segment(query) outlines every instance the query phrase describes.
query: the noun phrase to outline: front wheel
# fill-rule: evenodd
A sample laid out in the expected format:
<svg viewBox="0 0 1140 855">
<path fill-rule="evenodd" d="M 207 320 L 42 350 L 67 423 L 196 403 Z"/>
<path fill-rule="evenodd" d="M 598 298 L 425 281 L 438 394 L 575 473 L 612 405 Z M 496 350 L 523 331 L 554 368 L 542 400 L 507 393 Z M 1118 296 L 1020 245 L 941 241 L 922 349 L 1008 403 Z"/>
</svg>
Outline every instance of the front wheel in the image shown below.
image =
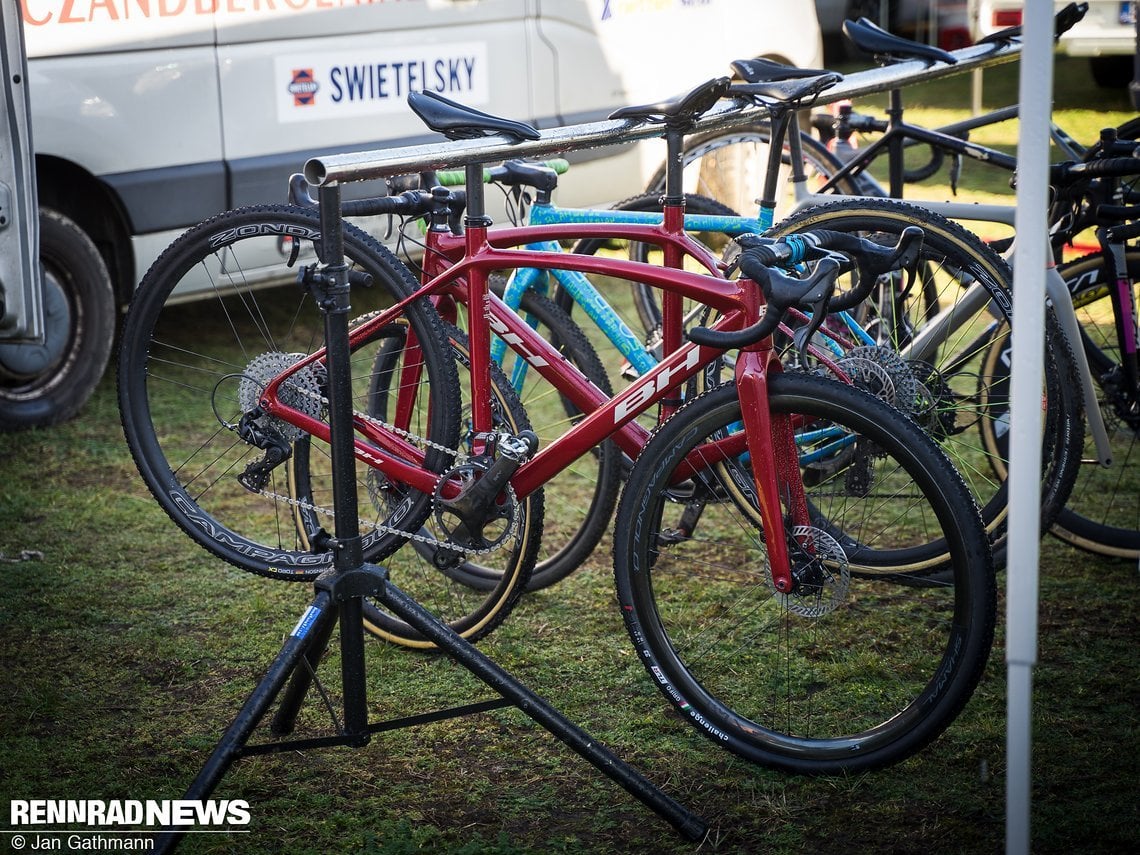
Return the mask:
<svg viewBox="0 0 1140 855">
<path fill-rule="evenodd" d="M 1011 269 L 989 247 L 958 224 L 925 209 L 894 200 L 854 199 L 827 203 L 802 210 L 773 228 L 771 237 L 817 228 L 851 233 L 883 245 L 893 245 L 905 228 L 920 225 L 925 233 L 914 280 L 908 288 L 906 278 L 893 274 L 879 278 L 871 297 L 851 312 L 876 347 L 894 349 L 906 360 L 901 371 L 890 370 L 887 376 L 896 391 L 895 404 L 923 426 L 952 460 L 976 498 L 996 553 L 1004 554 L 1008 511 L 1007 463 L 1010 404 L 1008 377 L 998 362 L 1009 353 L 1012 325 Z M 1041 526 L 1049 526 L 1067 497 L 1078 467 L 1083 420 L 1072 355 L 1054 312 L 1046 314 L 1047 353 L 1041 392 L 1043 409 L 1042 432 Z M 839 289 L 853 288 L 853 279 L 845 275 L 839 280 Z"/>
<path fill-rule="evenodd" d="M 996 593 L 991 553 L 975 504 L 950 463 L 916 425 L 871 395 L 824 378 L 787 373 L 768 378 L 770 412 L 789 416 L 794 427 L 811 524 L 788 532 L 796 589 L 788 595 L 775 591 L 752 489 L 752 472 L 737 431 L 742 412 L 734 383 L 718 387 L 693 400 L 657 431 L 636 463 L 620 504 L 615 533 L 615 575 L 620 608 L 640 658 L 665 697 L 706 737 L 748 761 L 795 774 L 856 772 L 896 763 L 927 745 L 953 721 L 973 692 L 986 664 L 994 631 Z M 942 541 L 947 561 L 925 586 L 891 572 L 934 541 Z"/>
</svg>

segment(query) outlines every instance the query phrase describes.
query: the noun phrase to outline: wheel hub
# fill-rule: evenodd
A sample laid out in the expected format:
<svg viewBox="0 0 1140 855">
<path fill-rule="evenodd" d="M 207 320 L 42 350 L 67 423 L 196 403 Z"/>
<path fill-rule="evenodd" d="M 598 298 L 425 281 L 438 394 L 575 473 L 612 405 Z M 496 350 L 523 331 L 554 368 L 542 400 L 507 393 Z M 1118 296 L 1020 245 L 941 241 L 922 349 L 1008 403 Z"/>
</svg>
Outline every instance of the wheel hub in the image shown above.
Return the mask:
<svg viewBox="0 0 1140 855">
<path fill-rule="evenodd" d="M 242 413 L 249 413 L 259 408 L 261 398 L 270 381 L 304 358 L 305 354 L 268 351 L 252 359 L 238 378 L 238 405 Z M 324 404 L 322 374 L 316 366 L 308 366 L 292 374 L 278 389 L 278 401 L 313 418 L 320 418 Z M 280 419 L 263 414 L 255 418 L 256 425 L 263 430 L 273 430 L 288 442 L 293 442 L 307 435 L 305 431 Z"/>
<path fill-rule="evenodd" d="M 766 574 L 767 581 L 777 600 L 791 613 L 808 618 L 818 618 L 831 613 L 845 601 L 850 583 L 850 574 L 845 553 L 835 538 L 818 528 L 810 526 L 795 526 L 789 539 L 789 558 L 792 565 L 793 591 L 785 594 L 776 590 L 770 574 Z"/>
</svg>

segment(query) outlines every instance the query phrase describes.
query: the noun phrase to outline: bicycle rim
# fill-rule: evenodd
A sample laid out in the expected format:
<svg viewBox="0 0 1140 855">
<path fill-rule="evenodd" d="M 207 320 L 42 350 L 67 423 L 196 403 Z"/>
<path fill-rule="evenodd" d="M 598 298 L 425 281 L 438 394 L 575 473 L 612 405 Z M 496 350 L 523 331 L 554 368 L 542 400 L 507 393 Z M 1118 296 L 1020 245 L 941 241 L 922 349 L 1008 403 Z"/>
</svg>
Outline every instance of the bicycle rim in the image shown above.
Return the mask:
<svg viewBox="0 0 1140 855">
<path fill-rule="evenodd" d="M 287 282 L 296 278 L 294 263 L 313 263 L 320 227 L 315 213 L 275 205 L 227 212 L 189 231 L 158 258 L 140 286 L 125 324 L 119 363 L 120 408 L 127 440 L 145 482 L 168 514 L 200 545 L 245 570 L 275 578 L 309 581 L 333 564 L 332 554 L 320 531 L 333 517 L 331 479 L 315 472 L 299 487 L 290 461 L 298 448 L 321 442 L 286 422 L 257 415 L 260 395 L 272 379 L 324 345 L 323 316 L 310 295 Z M 401 321 L 415 330 L 421 345 L 424 384 L 415 393 L 434 397 L 433 418 L 423 426 L 424 436 L 441 445 L 454 446 L 459 425 L 451 402 L 457 395 L 457 380 L 440 321 L 426 300 L 411 305 Z M 415 281 L 379 244 L 352 226 L 345 229 L 345 251 L 352 270 L 370 273 L 375 286 L 359 299 L 389 301 L 410 293 Z M 430 506 L 430 496 L 406 489 L 384 515 L 362 520 L 360 531 L 366 556 L 376 561 L 395 550 L 404 540 L 400 526 L 416 526 Z M 321 360 L 283 382 L 280 398 L 318 423 L 327 424 L 327 378 Z M 267 451 L 255 437 L 271 436 L 284 459 L 257 469 Z M 418 463 L 441 470 L 448 456 L 430 448 Z M 367 495 L 365 465 L 357 463 L 358 492 Z M 254 440 L 237 433 L 244 415 L 252 423 Z M 260 473 L 262 481 L 246 487 L 238 476 Z M 369 365 L 371 358 L 358 347 L 351 360 Z M 312 525 L 307 531 L 297 526 L 303 517 Z M 198 299 L 188 302 L 189 290 L 197 289 Z"/>
<path fill-rule="evenodd" d="M 699 135 L 687 139 L 684 152 L 683 188 L 685 193 L 699 195 L 723 204 L 734 210 L 750 214 L 756 211 L 759 200 L 765 197 L 765 180 L 772 147 L 770 125 L 762 123 Z M 807 190 L 814 192 L 842 168 L 842 163 L 810 134 L 800 134 Z M 774 197 L 779 213 L 790 211 L 794 203 L 793 187 L 791 183 L 790 148 L 785 139 Z M 654 175 L 646 189 L 648 193 L 662 192 L 664 188 L 664 168 Z M 837 192 L 855 194 L 855 187 L 848 181 L 843 181 Z"/>
<path fill-rule="evenodd" d="M 696 475 L 673 485 L 675 468 L 706 441 L 730 436 L 741 413 L 733 385 L 719 387 L 697 399 L 658 432 L 638 462 L 622 502 L 615 538 L 615 568 L 620 606 L 640 657 L 666 698 L 707 738 L 752 762 L 799 774 L 854 772 L 894 763 L 922 748 L 952 722 L 976 686 L 992 643 L 996 594 L 990 552 L 971 500 L 950 465 L 914 426 L 862 392 L 819 378 L 787 375 L 769 378 L 772 411 L 794 415 L 802 431 L 838 428 L 862 450 L 824 479 L 812 473 L 804 486 L 815 510 L 810 536 L 816 545 L 816 563 L 800 560 L 798 592 L 781 596 L 772 588 L 763 533 L 732 497 L 729 469 L 748 470 L 745 457 L 700 467 Z M 858 575 L 848 571 L 874 553 L 887 566 L 891 557 L 933 537 L 946 538 L 950 555 L 949 581 L 922 587 L 901 585 L 889 574 Z M 685 533 L 694 503 L 703 505 L 693 528 Z"/>
<path fill-rule="evenodd" d="M 610 526 L 622 477 L 620 449 L 610 440 L 606 440 L 561 470 L 543 486 L 545 504 L 556 511 L 545 518 L 539 557 L 526 589 L 537 590 L 555 584 L 578 568 L 593 551 Z M 516 391 L 543 448 L 559 438 L 585 417 L 580 410 L 514 352 L 508 350 L 503 363 L 503 371 Z M 606 371 L 585 333 L 553 301 L 529 291 L 522 300 L 521 314 L 558 349 L 562 356 L 607 396 L 612 396 L 612 388 Z"/>
<path fill-rule="evenodd" d="M 773 235 L 814 228 L 854 232 L 883 244 L 893 244 L 904 227 L 918 224 L 926 231 L 918 274 L 908 291 L 902 275 L 881 277 L 873 296 L 851 313 L 874 339 L 874 346 L 904 355 L 906 371 L 887 371 L 891 395 L 887 399 L 917 421 L 935 439 L 957 467 L 978 504 L 995 550 L 1004 546 L 1008 501 L 1005 480 L 1007 472 L 1009 409 L 1008 383 L 992 372 L 992 354 L 1008 347 L 1011 274 L 1007 265 L 977 238 L 952 222 L 919 207 L 890 200 L 855 199 L 808 208 L 775 227 Z M 1074 392 L 1072 361 L 1059 335 L 1054 332 L 1051 356 L 1046 365 L 1042 391 L 1043 408 L 1042 524 L 1048 526 L 1059 510 L 1075 472 L 1082 425 L 1079 397 Z M 918 351 L 910 347 L 938 312 L 951 319 L 942 336 Z M 986 299 L 967 309 L 964 303 L 969 287 L 983 287 Z M 840 334 L 846 333 L 829 319 L 829 328 Z M 1049 317 L 1050 329 L 1056 331 L 1056 318 Z"/>
<path fill-rule="evenodd" d="M 1082 335 L 1082 344 L 1095 382 L 1100 410 L 1110 441 L 1112 465 L 1106 469 L 1093 462 L 1098 458 L 1090 435 L 1086 438 L 1082 464 L 1066 506 L 1058 516 L 1052 532 L 1066 542 L 1095 553 L 1129 559 L 1140 558 L 1140 421 L 1133 407 L 1138 390 L 1134 390 L 1130 403 L 1128 392 L 1121 383 L 1119 343 L 1102 258 L 1098 253 L 1065 265 L 1061 271 L 1070 288 Z M 1140 252 L 1130 251 L 1126 257 L 1134 302 L 1140 299 Z"/>
<path fill-rule="evenodd" d="M 456 520 L 434 508 L 417 532 L 416 538 L 384 562 L 403 590 L 421 603 L 427 603 L 455 631 L 472 642 L 486 635 L 504 620 L 522 594 L 531 575 L 543 534 L 544 490 L 538 490 L 521 500 L 507 492 L 502 498 L 501 517 L 490 520 L 481 535 L 489 547 L 485 554 L 463 555 L 439 543 L 447 540 Z M 405 341 L 390 337 L 377 351 L 369 376 L 368 413 L 384 421 L 392 420 L 399 406 L 395 381 L 400 375 L 400 362 L 405 351 Z M 493 366 L 491 407 L 495 428 L 513 435 L 532 428 L 526 414 L 504 374 Z M 365 600 L 364 627 L 375 636 L 407 647 L 428 648 L 432 643 L 373 600 Z M 460 374 L 461 401 L 459 409 L 461 423 L 470 426 L 470 358 L 466 335 L 451 327 L 447 333 Z M 369 473 L 369 500 L 374 513 L 386 513 L 390 489 L 378 471 Z M 395 421 L 412 429 L 430 416 L 425 407 L 414 407 Z M 477 461 L 455 458 L 447 471 L 467 473 L 463 477 L 478 477 Z"/>
</svg>

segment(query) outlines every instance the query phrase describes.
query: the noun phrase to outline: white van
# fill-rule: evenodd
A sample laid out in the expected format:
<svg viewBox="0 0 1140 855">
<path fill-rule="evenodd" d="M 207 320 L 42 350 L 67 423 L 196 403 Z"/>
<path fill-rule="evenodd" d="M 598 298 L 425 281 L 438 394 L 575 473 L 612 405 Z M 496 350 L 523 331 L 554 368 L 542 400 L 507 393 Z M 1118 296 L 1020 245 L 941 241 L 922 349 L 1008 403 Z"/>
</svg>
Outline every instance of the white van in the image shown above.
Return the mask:
<svg viewBox="0 0 1140 855">
<path fill-rule="evenodd" d="M 1136 0 L 1080 0 L 1088 3 L 1088 9 L 1083 19 L 1059 38 L 1059 50 L 1071 56 L 1088 57 L 1092 74 L 1097 84 L 1105 88 L 1123 88 L 1133 80 L 1137 50 Z M 979 37 L 1022 22 L 1024 0 L 970 0 L 970 16 L 975 35 Z M 1054 7 L 1057 12 L 1068 4 L 1069 0 L 1055 0 Z"/>
<path fill-rule="evenodd" d="M 819 29 L 812 4 L 779 0 L 229 0 L 18 0 L 27 49 L 33 139 L 40 208 L 48 211 L 41 253 L 45 260 L 46 338 L 37 345 L 4 344 L 0 325 L 0 429 L 47 424 L 75 414 L 104 369 L 117 313 L 154 257 L 183 229 L 223 209 L 253 203 L 284 201 L 287 177 L 314 154 L 417 143 L 432 138 L 404 104 L 409 89 L 432 89 L 490 111 L 545 126 L 599 119 L 618 105 L 667 97 L 726 70 L 733 58 L 765 56 L 808 67 L 821 64 Z M 564 204 L 599 203 L 638 192 L 661 152 L 644 146 L 635 150 L 584 152 L 559 195 Z"/>
</svg>

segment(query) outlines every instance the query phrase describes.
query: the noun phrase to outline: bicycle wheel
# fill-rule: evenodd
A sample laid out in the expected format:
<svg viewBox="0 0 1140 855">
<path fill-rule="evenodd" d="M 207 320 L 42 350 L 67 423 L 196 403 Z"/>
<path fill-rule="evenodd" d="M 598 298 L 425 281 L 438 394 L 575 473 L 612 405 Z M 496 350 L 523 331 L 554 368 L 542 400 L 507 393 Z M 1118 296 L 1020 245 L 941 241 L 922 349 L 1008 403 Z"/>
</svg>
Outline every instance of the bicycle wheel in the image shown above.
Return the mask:
<svg viewBox="0 0 1140 855">
<path fill-rule="evenodd" d="M 1051 533 L 1076 546 L 1103 555 L 1132 559 L 1140 558 L 1140 406 L 1140 389 L 1128 390 L 1122 380 L 1120 349 L 1103 257 L 1098 253 L 1074 261 L 1063 266 L 1061 272 L 1070 288 L 1082 333 L 1082 343 L 1098 393 L 1099 408 L 1111 442 L 1112 466 L 1106 469 L 1093 462 L 1096 456 L 1091 437 L 1086 438 L 1083 460 L 1091 461 L 1081 466 L 1067 503 L 1056 519 Z M 1125 254 L 1134 300 L 1140 303 L 1140 251 L 1130 250 Z"/>
<path fill-rule="evenodd" d="M 42 270 L 45 326 L 43 343 L 33 348 L 0 342 L 0 431 L 52 426 L 74 417 L 88 401 L 98 384 L 111 354 L 117 320 L 115 291 L 102 257 L 90 238 L 72 219 L 57 211 L 41 207 L 39 213 L 39 262 Z"/>
<path fill-rule="evenodd" d="M 493 514 L 477 537 L 479 544 L 474 553 L 466 551 L 472 541 L 469 532 L 463 549 L 452 546 L 460 521 L 438 502 L 408 544 L 384 563 L 403 590 L 434 609 L 457 633 L 474 642 L 502 623 L 524 591 L 536 560 L 543 535 L 543 489 L 520 499 L 508 490 L 502 494 Z M 396 389 L 407 336 L 386 336 L 377 349 L 368 375 L 367 414 L 386 423 L 394 420 L 412 430 L 431 416 L 418 408 L 394 418 L 400 402 Z M 492 366 L 492 415 L 496 429 L 516 436 L 532 427 L 513 388 L 497 366 Z M 431 643 L 400 619 L 381 608 L 375 601 L 365 600 L 364 625 L 374 636 L 410 647 L 431 647 Z M 462 424 L 470 425 L 470 354 L 466 335 L 447 324 L 449 344 L 460 371 L 461 402 L 458 407 Z M 387 514 L 393 488 L 377 469 L 368 473 L 369 508 L 377 515 Z M 460 481 L 476 481 L 489 462 L 460 453 L 451 461 L 444 476 Z M 417 403 L 430 406 L 430 401 L 421 397 Z"/>
<path fill-rule="evenodd" d="M 686 139 L 684 151 L 684 191 L 718 201 L 737 211 L 752 213 L 764 194 L 764 184 L 772 146 L 770 124 L 761 122 L 693 136 Z M 813 192 L 842 168 L 842 163 L 819 141 L 807 133 L 800 133 L 806 188 Z M 790 183 L 791 171 L 790 147 L 785 139 L 781 154 L 781 165 L 775 198 L 778 212 L 789 211 L 794 200 Z M 665 171 L 662 165 L 651 179 L 646 189 L 649 194 L 664 191 Z M 835 190 L 840 193 L 854 195 L 859 191 L 850 180 L 844 180 Z"/>
<path fill-rule="evenodd" d="M 789 373 L 769 377 L 770 411 L 792 417 L 802 464 L 827 444 L 843 441 L 852 451 L 830 469 L 801 468 L 814 524 L 793 530 L 789 539 L 796 590 L 778 595 L 771 582 L 763 531 L 757 526 L 752 475 L 739 431 L 741 410 L 734 383 L 717 387 L 692 401 L 654 435 L 635 466 L 618 510 L 614 553 L 618 603 L 639 656 L 665 697 L 706 737 L 751 762 L 797 774 L 856 772 L 888 765 L 915 753 L 945 730 L 968 701 L 986 664 L 994 631 L 996 591 L 990 551 L 974 504 L 954 468 L 917 426 L 870 394 L 825 378 Z M 927 549 L 939 539 L 947 581 L 918 586 L 898 585 L 892 570 L 912 564 L 911 551 Z M 816 546 L 810 556 L 802 544 L 808 537 Z M 706 459 L 703 445 L 718 444 Z"/>
<path fill-rule="evenodd" d="M 527 586 L 527 590 L 537 590 L 555 584 L 578 568 L 592 553 L 610 526 L 622 478 L 622 456 L 615 444 L 608 439 L 564 469 L 544 485 L 545 503 L 558 511 L 546 518 L 539 557 Z M 555 440 L 583 418 L 582 412 L 512 351 L 507 350 L 502 369 L 518 394 L 542 447 Z M 609 377 L 594 348 L 578 325 L 550 300 L 529 290 L 523 298 L 519 312 L 575 367 L 607 396 L 613 395 Z M 476 578 L 471 580 L 474 585 L 486 584 Z"/>
<path fill-rule="evenodd" d="M 317 214 L 284 206 L 260 206 L 222 213 L 185 233 L 156 260 L 142 281 L 126 319 L 119 356 L 119 404 L 126 438 L 144 482 L 169 516 L 198 544 L 237 567 L 271 578 L 308 581 L 333 566 L 333 555 L 316 521 L 328 521 L 334 511 L 329 473 L 310 466 L 304 485 L 296 483 L 296 466 L 283 464 L 298 450 L 313 460 L 309 445 L 322 444 L 294 425 L 257 414 L 257 405 L 266 383 L 324 343 L 323 317 L 310 294 L 293 285 L 274 287 L 295 277 L 294 261 L 314 261 L 320 234 Z M 422 464 L 435 473 L 447 470 L 458 437 L 458 380 L 442 323 L 427 300 L 411 303 L 396 325 L 412 329 L 419 344 L 422 380 L 414 392 L 430 401 L 422 410 L 431 414 L 420 435 L 434 444 L 424 448 Z M 431 512 L 432 496 L 394 484 L 386 510 L 360 522 L 365 557 L 376 562 L 395 551 Z M 352 269 L 372 275 L 373 288 L 353 298 L 386 302 L 402 299 L 417 286 L 405 267 L 372 238 L 346 224 L 344 253 Z M 327 381 L 324 363 L 320 360 L 283 383 L 281 399 L 318 422 L 327 422 Z M 380 335 L 351 354 L 354 364 L 371 365 L 371 352 L 387 337 Z M 358 462 L 356 479 L 363 509 L 368 496 L 367 466 Z M 356 380 L 354 398 L 367 393 Z M 272 448 L 280 459 L 270 462 L 266 448 Z"/>
<path fill-rule="evenodd" d="M 894 244 L 904 227 L 919 225 L 925 233 L 917 280 L 907 289 L 900 273 L 881 278 L 874 295 L 852 313 L 874 340 L 872 350 L 885 347 L 906 357 L 901 371 L 893 358 L 882 362 L 895 393 L 892 401 L 927 430 L 955 463 L 977 501 L 1000 564 L 1003 556 L 1008 498 L 1006 485 L 1010 404 L 1008 376 L 999 373 L 989 356 L 1008 348 L 1012 274 L 1005 262 L 980 240 L 955 223 L 922 208 L 893 200 L 851 199 L 808 208 L 781 222 L 770 233 L 775 236 L 816 228 L 852 232 L 884 244 Z M 1051 311 L 1046 318 L 1047 353 L 1042 392 L 1044 406 L 1041 503 L 1042 526 L 1047 528 L 1062 507 L 1076 475 L 1083 432 L 1082 409 L 1072 354 Z M 930 316 L 930 293 L 934 293 L 941 313 Z M 928 326 L 942 333 L 922 336 Z M 839 328 L 829 319 L 829 330 Z"/>
</svg>

